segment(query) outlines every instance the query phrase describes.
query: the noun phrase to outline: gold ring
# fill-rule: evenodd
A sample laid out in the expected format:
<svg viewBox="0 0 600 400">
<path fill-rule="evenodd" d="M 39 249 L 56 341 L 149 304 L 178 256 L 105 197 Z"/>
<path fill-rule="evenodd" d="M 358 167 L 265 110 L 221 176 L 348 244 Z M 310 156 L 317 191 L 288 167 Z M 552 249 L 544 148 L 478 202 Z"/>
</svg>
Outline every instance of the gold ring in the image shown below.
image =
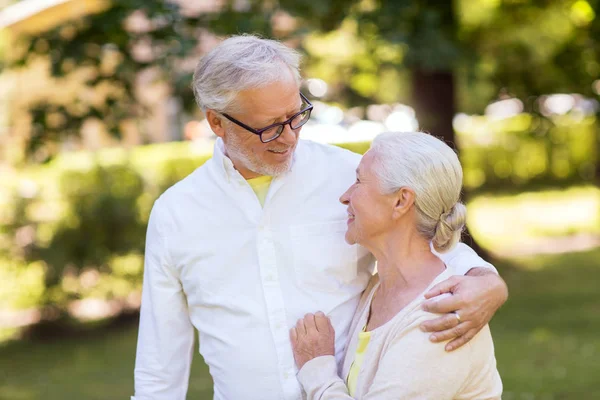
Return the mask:
<svg viewBox="0 0 600 400">
<path fill-rule="evenodd" d="M 453 312 L 453 313 L 457 319 L 459 324 L 462 322 L 459 314 L 457 313 L 459 312 Z"/>
</svg>

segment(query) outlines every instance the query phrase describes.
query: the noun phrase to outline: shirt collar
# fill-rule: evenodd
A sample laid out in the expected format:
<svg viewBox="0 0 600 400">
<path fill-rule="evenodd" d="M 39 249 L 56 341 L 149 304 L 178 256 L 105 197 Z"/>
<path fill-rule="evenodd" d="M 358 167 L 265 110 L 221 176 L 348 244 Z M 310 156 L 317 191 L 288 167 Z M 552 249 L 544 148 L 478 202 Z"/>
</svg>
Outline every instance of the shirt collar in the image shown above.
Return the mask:
<svg viewBox="0 0 600 400">
<path fill-rule="evenodd" d="M 217 137 L 214 147 L 213 154 L 213 159 L 218 170 L 225 174 L 225 176 L 228 182 L 231 182 L 231 179 L 236 177 L 236 174 L 239 175 L 235 169 L 232 162 L 225 154 L 224 141 L 219 137 Z"/>
</svg>

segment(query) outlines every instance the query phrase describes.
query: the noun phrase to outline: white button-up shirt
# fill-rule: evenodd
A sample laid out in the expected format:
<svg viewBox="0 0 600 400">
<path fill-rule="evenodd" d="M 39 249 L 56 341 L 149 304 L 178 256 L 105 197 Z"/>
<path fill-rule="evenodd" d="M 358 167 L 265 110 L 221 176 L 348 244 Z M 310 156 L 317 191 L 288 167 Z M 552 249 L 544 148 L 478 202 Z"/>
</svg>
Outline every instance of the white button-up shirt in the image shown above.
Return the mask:
<svg viewBox="0 0 600 400">
<path fill-rule="evenodd" d="M 296 378 L 297 371 L 289 338 L 289 330 L 305 313 L 321 310 L 330 317 L 336 333 L 336 360 L 341 361 L 349 327 L 361 293 L 365 289 L 374 268 L 374 258 L 363 247 L 348 245 L 344 239 L 347 219 L 346 208 L 337 199 L 353 183 L 360 155 L 335 147 L 302 140 L 298 143 L 291 171 L 273 179 L 263 208 L 249 185 L 223 153 L 223 144 L 220 139 L 216 143 L 213 158 L 163 194 L 154 205 L 148 227 L 142 302 L 135 372 L 135 400 L 182 400 L 186 397 L 194 338 L 194 327 L 199 333 L 199 349 L 214 379 L 214 399 L 301 399 L 304 394 Z M 464 244 L 441 257 L 444 261 L 463 273 L 476 266 L 489 266 Z"/>
</svg>

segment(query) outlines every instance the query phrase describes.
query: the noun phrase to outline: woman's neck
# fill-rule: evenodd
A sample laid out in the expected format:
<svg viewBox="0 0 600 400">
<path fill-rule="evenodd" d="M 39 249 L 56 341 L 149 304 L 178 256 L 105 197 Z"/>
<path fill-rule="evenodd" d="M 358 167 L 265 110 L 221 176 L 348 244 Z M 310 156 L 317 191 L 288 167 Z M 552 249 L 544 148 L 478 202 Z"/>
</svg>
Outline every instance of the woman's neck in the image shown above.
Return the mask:
<svg viewBox="0 0 600 400">
<path fill-rule="evenodd" d="M 430 251 L 430 243 L 416 232 L 409 234 L 397 232 L 389 234 L 372 244 L 369 249 L 377 259 L 377 269 L 380 280 L 380 295 L 397 294 L 410 296 L 413 292 L 420 293 L 445 269 L 444 263 Z"/>
<path fill-rule="evenodd" d="M 366 328 L 370 331 L 386 323 L 424 291 L 438 275 L 444 271 L 445 267 L 444 263 L 431 252 L 429 242 L 415 232 L 412 234 L 389 234 L 377 242 L 363 245 L 370 250 L 377 259 L 377 268 L 380 284 L 371 302 Z"/>
</svg>

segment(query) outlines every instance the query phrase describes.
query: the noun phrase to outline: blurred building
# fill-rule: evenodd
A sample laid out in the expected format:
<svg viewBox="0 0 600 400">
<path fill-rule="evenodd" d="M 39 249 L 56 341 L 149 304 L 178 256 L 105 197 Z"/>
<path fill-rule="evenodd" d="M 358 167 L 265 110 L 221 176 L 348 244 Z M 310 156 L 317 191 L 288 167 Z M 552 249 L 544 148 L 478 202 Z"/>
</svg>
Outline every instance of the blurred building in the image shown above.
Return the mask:
<svg viewBox="0 0 600 400">
<path fill-rule="evenodd" d="M 119 144 L 130 146 L 151 142 L 162 142 L 174 140 L 200 138 L 213 135 L 201 125 L 195 124 L 191 116 L 182 115 L 180 102 L 169 95 L 169 85 L 157 80 L 153 71 L 140 71 L 136 83 L 136 94 L 139 99 L 143 99 L 144 105 L 149 111 L 147 118 L 124 124 L 121 128 L 121 139 L 117 140 L 103 130 L 101 121 L 91 121 L 83 126 L 79 140 L 68 140 L 60 145 L 66 150 L 82 148 L 93 149 Z M 10 42 L 22 35 L 35 35 L 55 28 L 88 15 L 104 11 L 111 6 L 111 0 L 24 0 L 18 1 L 0 0 L 0 7 L 5 6 L 0 11 L 0 38 L 9 44 L 5 47 L 10 49 Z M 63 81 L 58 88 L 49 75 L 47 61 L 46 64 L 34 63 L 18 72 L 13 71 L 0 75 L 0 148 L 13 149 L 23 145 L 26 139 L 22 136 L 32 122 L 26 118 L 15 121 L 14 109 L 27 109 L 27 98 L 36 97 L 32 93 L 52 96 L 60 92 L 77 92 L 77 85 L 83 89 L 82 83 L 76 82 L 76 78 L 70 79 L 66 86 Z M 221 6 L 221 0 L 176 0 L 182 7 L 182 12 L 192 15 L 204 12 L 214 11 Z M 128 29 L 134 29 L 148 22 L 142 18 L 132 18 L 128 23 Z M 199 53 L 207 50 L 219 42 L 213 37 L 203 41 Z M 0 160 L 6 159 L 6 155 L 0 155 Z"/>
<path fill-rule="evenodd" d="M 7 5 L 0 13 L 0 29 L 7 28 L 14 34 L 33 34 L 46 31 L 60 25 L 65 22 L 87 15 L 103 11 L 110 6 L 110 0 L 20 0 L 11 5 Z"/>
</svg>

